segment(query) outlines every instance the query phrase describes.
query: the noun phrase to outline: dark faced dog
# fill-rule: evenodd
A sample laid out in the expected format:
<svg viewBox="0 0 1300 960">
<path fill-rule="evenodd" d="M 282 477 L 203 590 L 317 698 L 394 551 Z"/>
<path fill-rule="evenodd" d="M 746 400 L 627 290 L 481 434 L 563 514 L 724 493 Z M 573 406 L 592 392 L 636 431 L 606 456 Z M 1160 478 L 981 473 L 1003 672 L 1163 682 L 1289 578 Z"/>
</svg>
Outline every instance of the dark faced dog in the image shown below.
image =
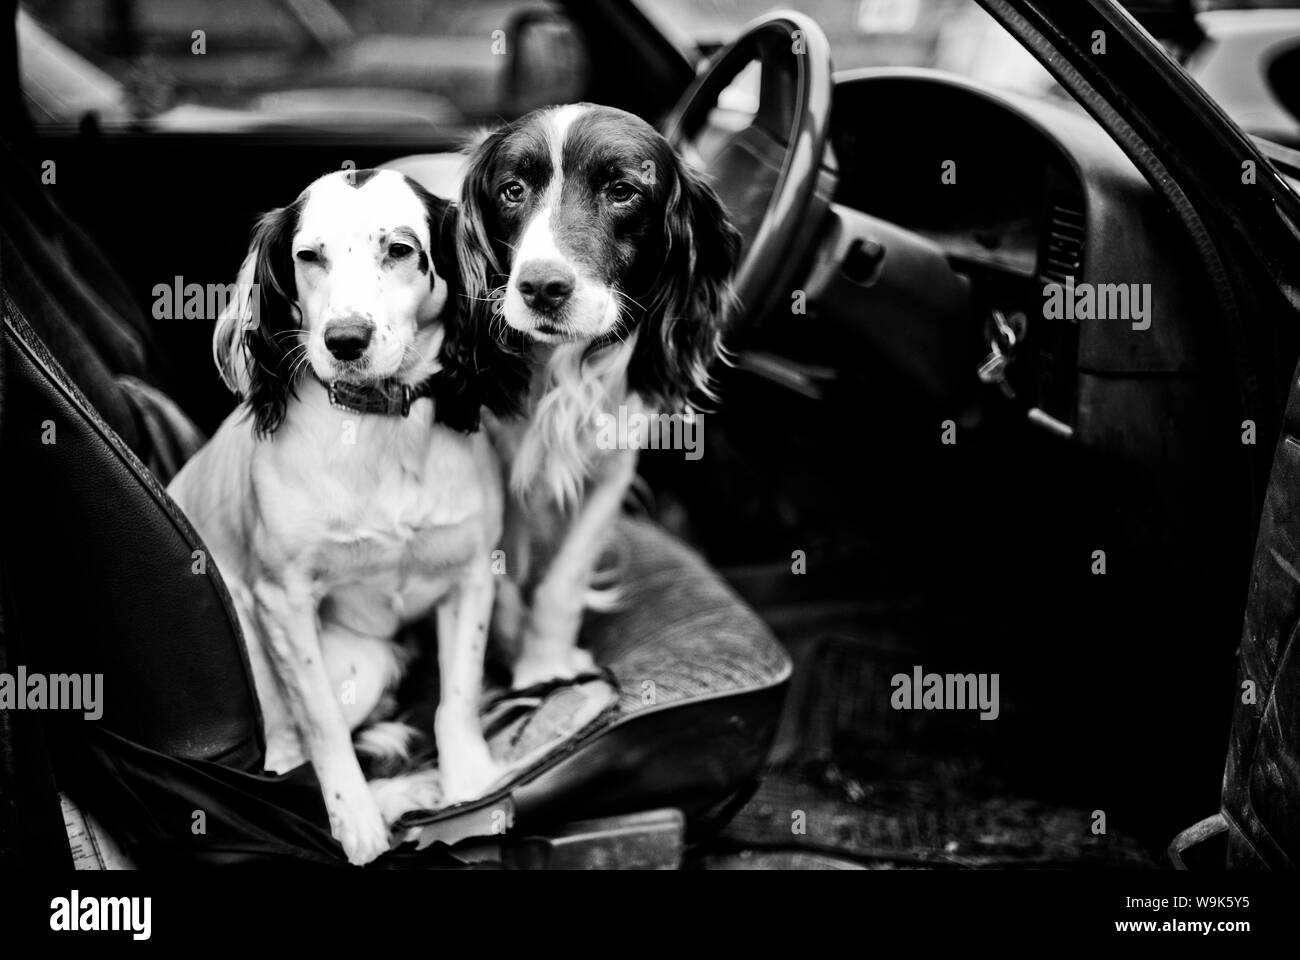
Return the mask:
<svg viewBox="0 0 1300 960">
<path fill-rule="evenodd" d="M 467 296 L 498 314 L 508 326 L 536 343 L 603 345 L 640 331 L 629 367 L 629 387 L 654 408 L 678 409 L 695 393 L 708 395 L 708 368 L 719 355 L 721 333 L 731 307 L 729 283 L 740 240 L 712 188 L 677 156 L 663 137 L 638 117 L 614 108 L 581 104 L 535 112 L 484 139 L 472 157 L 462 194 L 459 253 Z"/>
<path fill-rule="evenodd" d="M 624 411 L 678 414 L 690 401 L 711 397 L 709 368 L 722 354 L 721 336 L 734 304 L 730 283 L 741 241 L 713 190 L 648 123 L 622 110 L 587 103 L 539 110 L 486 137 L 473 152 L 462 189 L 458 252 L 465 294 L 477 321 L 504 343 L 522 345 L 529 357 L 531 383 L 525 416 L 492 422 L 492 433 L 509 471 L 515 520 L 508 511 L 506 542 L 515 594 L 504 592 L 498 605 L 497 632 L 521 641 L 514 676 L 516 687 L 575 675 L 594 666 L 575 642 L 595 566 L 635 471 L 635 449 L 603 449 L 597 442 L 597 419 Z"/>
</svg>

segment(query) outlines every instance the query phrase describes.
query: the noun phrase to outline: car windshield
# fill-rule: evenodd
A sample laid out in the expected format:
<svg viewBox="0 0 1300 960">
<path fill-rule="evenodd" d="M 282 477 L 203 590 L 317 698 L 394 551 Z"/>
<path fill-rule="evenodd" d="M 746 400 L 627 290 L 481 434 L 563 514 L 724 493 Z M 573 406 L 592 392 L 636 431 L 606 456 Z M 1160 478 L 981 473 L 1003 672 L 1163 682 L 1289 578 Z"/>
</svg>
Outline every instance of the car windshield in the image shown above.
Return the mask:
<svg viewBox="0 0 1300 960">
<path fill-rule="evenodd" d="M 1292 146 L 1300 146 L 1300 0 L 1121 0 L 1235 121 L 1249 132 Z M 787 0 L 778 5 L 806 13 L 822 27 L 830 41 L 837 70 L 886 66 L 926 67 L 956 73 L 991 86 L 1020 93 L 1068 98 L 1040 63 L 972 0 Z M 726 41 L 751 20 L 773 8 L 773 0 L 635 0 L 660 28 L 684 45 L 707 48 Z"/>
<path fill-rule="evenodd" d="M 253 0 L 23 0 L 18 25 L 25 90 L 38 118 L 47 122 L 76 121 L 90 107 L 105 122 L 162 118 L 168 127 L 257 123 L 258 119 L 338 125 L 392 125 L 405 123 L 443 128 L 486 121 L 496 116 L 506 28 L 521 9 L 546 12 L 547 4 L 513 0 Z"/>
<path fill-rule="evenodd" d="M 18 24 L 24 86 L 34 117 L 45 124 L 76 123 L 92 111 L 102 124 L 147 122 L 163 128 L 255 127 L 278 123 L 364 129 L 408 127 L 427 132 L 463 129 L 520 112 L 503 93 L 507 85 L 507 40 L 522 18 L 563 17 L 563 3 L 542 0 L 95 0 L 22 0 Z M 1063 96 L 1046 70 L 973 0 L 632 0 L 689 57 L 698 57 L 732 38 L 747 22 L 777 6 L 793 7 L 811 16 L 828 33 L 837 69 L 906 66 L 940 68 L 998 88 L 1039 96 Z M 1202 86 L 1249 132 L 1300 146 L 1300 3 L 1295 0 L 1145 0 L 1129 4 Z M 574 83 L 549 92 L 555 101 L 579 98 L 580 50 L 565 46 L 563 33 L 540 51 L 553 62 L 573 60 Z"/>
<path fill-rule="evenodd" d="M 997 87 L 1040 95 L 1057 89 L 1053 79 L 1040 64 L 981 8 L 970 0 L 794 0 L 780 5 L 806 13 L 822 27 L 830 41 L 835 67 L 840 70 L 869 67 L 927 67 L 958 73 Z M 770 0 L 637 0 L 639 4 L 666 33 L 679 35 L 679 42 L 707 48 L 727 41 L 751 20 L 774 8 Z"/>
</svg>

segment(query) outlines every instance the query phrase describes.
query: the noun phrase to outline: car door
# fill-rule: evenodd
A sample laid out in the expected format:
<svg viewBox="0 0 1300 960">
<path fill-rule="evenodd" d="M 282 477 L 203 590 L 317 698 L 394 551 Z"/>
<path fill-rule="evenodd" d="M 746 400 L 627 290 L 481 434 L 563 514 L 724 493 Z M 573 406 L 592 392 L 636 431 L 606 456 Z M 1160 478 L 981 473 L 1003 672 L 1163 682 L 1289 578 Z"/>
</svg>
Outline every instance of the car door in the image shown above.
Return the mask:
<svg viewBox="0 0 1300 960">
<path fill-rule="evenodd" d="M 1300 655 L 1294 638 L 1300 625 L 1300 390 L 1300 370 L 1294 378 L 1266 492 L 1252 570 L 1238 660 L 1237 684 L 1232 693 L 1236 700 L 1224 780 L 1222 813 L 1228 832 L 1228 865 L 1236 868 L 1264 866 L 1294 868 L 1300 860 Z"/>
<path fill-rule="evenodd" d="M 1241 583 L 1244 616 L 1235 685 L 1224 681 L 1223 696 L 1233 698 L 1234 710 L 1222 796 L 1222 813 L 1228 832 L 1228 863 L 1233 866 L 1294 866 L 1300 858 L 1300 666 L 1293 637 L 1300 623 L 1300 370 L 1296 366 L 1300 298 L 1300 208 L 1294 184 L 1265 153 L 1281 158 L 1284 152 L 1254 142 L 1116 3 L 1106 0 L 1051 5 L 1032 0 L 981 0 L 1081 101 L 1165 195 L 1191 232 L 1220 302 L 1222 321 L 1216 335 L 1235 366 L 1242 427 L 1243 500 L 1205 505 L 1207 511 L 1232 510 L 1241 514 L 1244 541 L 1253 542 L 1253 564 Z M 1049 50 L 1063 55 L 1053 63 Z"/>
</svg>

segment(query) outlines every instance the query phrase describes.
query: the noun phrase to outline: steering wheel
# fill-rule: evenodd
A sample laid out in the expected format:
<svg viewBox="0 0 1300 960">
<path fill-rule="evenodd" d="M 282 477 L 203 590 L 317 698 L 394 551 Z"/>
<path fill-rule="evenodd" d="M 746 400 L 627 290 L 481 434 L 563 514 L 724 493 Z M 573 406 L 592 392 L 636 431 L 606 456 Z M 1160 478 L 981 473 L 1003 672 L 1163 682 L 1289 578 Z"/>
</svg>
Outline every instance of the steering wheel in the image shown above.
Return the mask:
<svg viewBox="0 0 1300 960">
<path fill-rule="evenodd" d="M 804 294 L 805 311 L 818 314 L 822 330 L 837 329 L 882 355 L 939 403 L 952 408 L 977 385 L 979 347 L 969 330 L 972 304 L 970 280 L 954 271 L 941 247 L 919 233 L 834 201 L 838 177 L 829 138 L 833 83 L 829 41 L 816 23 L 801 13 L 779 12 L 756 19 L 714 57 L 666 120 L 664 133 L 672 146 L 709 176 L 745 242 L 734 282 L 748 327 L 754 331 L 798 290 Z M 759 68 L 759 92 L 751 122 L 725 129 L 728 110 L 718 109 L 721 98 L 743 70 Z"/>
<path fill-rule="evenodd" d="M 702 157 L 697 146 L 724 91 L 745 69 L 756 63 L 761 71 L 759 98 L 752 122 L 746 128 L 726 137 L 714 155 L 696 163 L 711 179 L 743 237 L 742 257 L 733 283 L 751 321 L 792 278 L 800 263 L 791 253 L 808 249 L 829 206 L 835 178 L 825 167 L 833 89 L 830 45 L 822 29 L 805 14 L 779 11 L 759 18 L 745 27 L 737 38 L 715 55 L 664 122 L 664 134 L 670 144 L 689 159 Z"/>
</svg>

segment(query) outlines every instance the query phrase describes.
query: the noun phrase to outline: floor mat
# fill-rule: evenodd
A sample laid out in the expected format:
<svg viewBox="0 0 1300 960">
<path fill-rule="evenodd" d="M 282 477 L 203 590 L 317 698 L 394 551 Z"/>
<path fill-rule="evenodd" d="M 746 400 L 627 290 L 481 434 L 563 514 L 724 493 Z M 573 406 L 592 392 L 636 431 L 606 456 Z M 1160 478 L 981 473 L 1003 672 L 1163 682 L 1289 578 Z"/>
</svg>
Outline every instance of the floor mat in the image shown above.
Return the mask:
<svg viewBox="0 0 1300 960">
<path fill-rule="evenodd" d="M 863 615 L 845 610 L 810 627 L 806 617 L 799 626 L 780 632 L 795 661 L 795 673 L 768 773 L 756 793 L 694 864 L 713 869 L 923 868 L 1154 868 L 1157 863 L 1135 840 L 1109 828 L 1102 834 L 1092 811 L 1035 799 L 1011 788 L 996 774 L 1000 725 L 982 723 L 969 711 L 895 711 L 890 704 L 890 677 L 909 670 L 923 658 L 907 617 L 880 618 L 878 608 Z M 1016 704 L 1004 702 L 1001 710 L 1014 712 Z"/>
</svg>

